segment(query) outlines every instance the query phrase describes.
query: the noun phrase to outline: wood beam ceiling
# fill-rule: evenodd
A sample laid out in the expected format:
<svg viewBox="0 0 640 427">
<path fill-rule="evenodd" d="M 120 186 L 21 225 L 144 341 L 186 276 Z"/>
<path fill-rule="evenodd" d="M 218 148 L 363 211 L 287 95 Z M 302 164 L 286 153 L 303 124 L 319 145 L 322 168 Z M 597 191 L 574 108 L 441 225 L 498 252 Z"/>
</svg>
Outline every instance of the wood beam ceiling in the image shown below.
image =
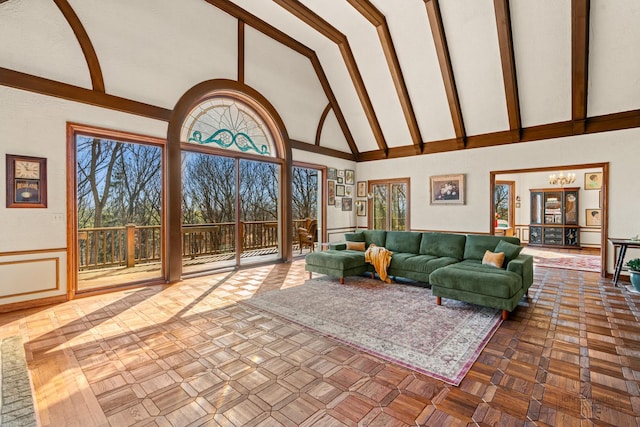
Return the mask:
<svg viewBox="0 0 640 427">
<path fill-rule="evenodd" d="M 337 44 L 352 80 L 379 149 L 386 153 L 388 148 L 377 117 L 355 59 L 349 43 L 346 36 L 310 9 L 305 6 L 297 0 L 275 0 L 273 1 L 286 10 L 333 42 Z"/>
<path fill-rule="evenodd" d="M 514 137 L 520 138 L 521 123 L 518 88 L 511 26 L 511 19 L 509 9 L 509 0 L 494 0 L 494 5 L 502 69 L 510 131 L 514 133 Z"/>
<path fill-rule="evenodd" d="M 310 60 L 326 96 L 330 103 L 343 134 L 352 154 L 352 159 L 358 159 L 359 151 L 335 96 L 318 58 L 314 51 L 298 41 L 264 21 L 228 0 L 205 0 L 210 4 L 227 13 L 235 18 L 244 22 L 251 27 L 306 57 Z M 316 151 L 316 146 L 312 144 L 308 144 L 307 151 Z"/>
<path fill-rule="evenodd" d="M 574 133 L 583 133 L 586 129 L 587 107 L 588 77 L 588 66 L 589 28 L 590 0 L 572 0 L 571 17 L 572 57 L 572 118 L 574 125 Z"/>
<path fill-rule="evenodd" d="M 380 41 L 398 96 L 412 140 L 416 155 L 422 153 L 423 145 L 423 141 L 409 94 L 399 62 L 393 41 L 384 14 L 377 9 L 369 0 L 348 0 L 350 4 L 376 28 Z"/>
<path fill-rule="evenodd" d="M 466 134 L 456 85 L 441 15 L 438 0 L 424 0 L 437 54 L 449 106 L 452 118 L 455 135 L 457 142 L 457 148 L 461 149 L 466 147 Z M 427 150 L 427 146 L 431 144 L 429 141 L 425 146 L 425 150 Z"/>
<path fill-rule="evenodd" d="M 105 86 L 101 69 L 98 58 L 92 43 L 86 31 L 79 18 L 67 0 L 53 0 L 67 21 L 78 41 L 88 66 L 90 76 L 93 90 L 98 92 L 105 93 Z"/>
</svg>

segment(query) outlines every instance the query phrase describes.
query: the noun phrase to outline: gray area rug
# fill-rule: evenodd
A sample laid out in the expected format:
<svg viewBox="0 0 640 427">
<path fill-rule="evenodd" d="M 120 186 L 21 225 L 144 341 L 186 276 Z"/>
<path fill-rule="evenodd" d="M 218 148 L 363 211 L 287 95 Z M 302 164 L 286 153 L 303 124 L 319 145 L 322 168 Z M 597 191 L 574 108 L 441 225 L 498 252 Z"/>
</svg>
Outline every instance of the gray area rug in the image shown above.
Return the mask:
<svg viewBox="0 0 640 427">
<path fill-rule="evenodd" d="M 302 325 L 362 350 L 451 384 L 458 386 L 486 344 L 502 322 L 499 310 L 451 300 L 443 299 L 443 305 L 438 307 L 429 288 L 394 283 L 386 284 L 380 281 L 366 278 L 349 278 L 344 285 L 340 285 L 335 278 L 323 277 L 309 280 L 300 286 L 258 294 L 244 303 Z"/>
<path fill-rule="evenodd" d="M 24 349 L 21 337 L 13 336 L 0 340 L 0 368 L 1 381 L 0 396 L 0 426 L 37 426 L 38 422 L 35 410 L 30 379 L 27 367 Z"/>
</svg>

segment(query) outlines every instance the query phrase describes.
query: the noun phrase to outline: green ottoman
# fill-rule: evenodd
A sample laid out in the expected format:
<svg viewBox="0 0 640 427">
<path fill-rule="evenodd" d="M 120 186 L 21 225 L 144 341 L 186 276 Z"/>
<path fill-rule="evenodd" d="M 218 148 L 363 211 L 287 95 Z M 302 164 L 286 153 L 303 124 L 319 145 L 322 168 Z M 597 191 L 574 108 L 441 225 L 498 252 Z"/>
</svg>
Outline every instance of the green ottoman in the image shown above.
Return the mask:
<svg viewBox="0 0 640 427">
<path fill-rule="evenodd" d="M 502 309 L 502 318 L 506 321 L 509 312 L 513 311 L 520 301 L 525 293 L 521 276 L 513 272 L 487 265 L 483 265 L 479 263 L 463 262 L 437 269 L 429 277 L 433 295 L 437 297 L 437 304 L 439 305 L 443 297 L 480 305 Z"/>
<path fill-rule="evenodd" d="M 368 271 L 370 265 L 364 262 L 364 252 L 349 250 L 335 250 L 331 249 L 329 250 L 309 253 L 305 258 L 305 270 L 309 272 L 309 278 L 311 278 L 313 272 L 324 274 L 339 278 L 342 285 L 344 282 L 344 277 L 350 275 L 361 275 Z"/>
</svg>

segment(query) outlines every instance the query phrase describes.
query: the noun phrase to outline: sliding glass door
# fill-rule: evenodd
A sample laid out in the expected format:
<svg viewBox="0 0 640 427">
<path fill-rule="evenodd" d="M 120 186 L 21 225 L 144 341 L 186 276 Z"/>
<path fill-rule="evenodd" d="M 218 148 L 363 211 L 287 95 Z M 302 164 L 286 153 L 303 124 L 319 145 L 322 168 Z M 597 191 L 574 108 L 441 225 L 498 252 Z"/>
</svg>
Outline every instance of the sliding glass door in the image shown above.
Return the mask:
<svg viewBox="0 0 640 427">
<path fill-rule="evenodd" d="M 384 181 L 369 181 L 369 193 L 373 195 L 372 203 L 370 203 L 369 214 L 370 221 L 369 228 L 377 230 L 405 231 L 410 229 L 409 218 L 409 178 Z"/>
</svg>

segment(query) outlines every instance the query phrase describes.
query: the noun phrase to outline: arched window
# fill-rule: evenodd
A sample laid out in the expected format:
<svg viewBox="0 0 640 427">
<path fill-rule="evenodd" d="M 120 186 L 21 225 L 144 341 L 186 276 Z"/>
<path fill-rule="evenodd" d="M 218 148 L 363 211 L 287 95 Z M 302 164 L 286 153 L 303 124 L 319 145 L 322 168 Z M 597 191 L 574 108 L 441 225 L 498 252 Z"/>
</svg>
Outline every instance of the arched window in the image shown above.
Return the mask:
<svg viewBox="0 0 640 427">
<path fill-rule="evenodd" d="M 237 99 L 224 96 L 219 96 L 202 102 L 190 111 L 183 124 L 180 138 L 182 143 L 191 143 L 267 157 L 276 157 L 277 153 L 275 144 L 267 125 L 252 107 Z"/>
</svg>

